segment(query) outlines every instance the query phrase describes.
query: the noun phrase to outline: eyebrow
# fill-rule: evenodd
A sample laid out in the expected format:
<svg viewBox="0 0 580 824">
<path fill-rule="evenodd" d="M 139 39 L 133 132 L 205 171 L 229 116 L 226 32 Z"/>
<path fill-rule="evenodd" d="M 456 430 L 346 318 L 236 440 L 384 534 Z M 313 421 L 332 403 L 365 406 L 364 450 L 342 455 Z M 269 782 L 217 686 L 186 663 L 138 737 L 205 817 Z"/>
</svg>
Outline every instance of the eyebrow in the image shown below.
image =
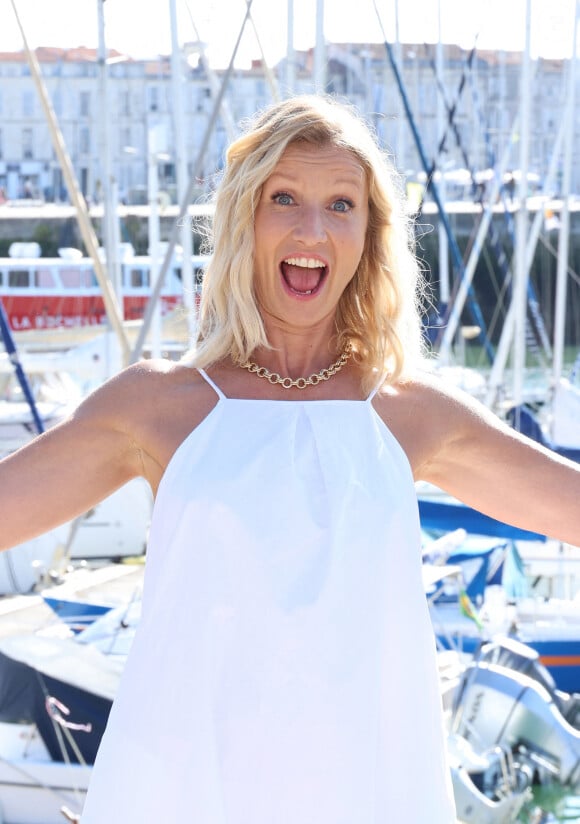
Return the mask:
<svg viewBox="0 0 580 824">
<path fill-rule="evenodd" d="M 361 167 L 361 175 L 354 173 L 346 173 L 340 172 L 332 181 L 332 185 L 353 185 L 357 187 L 365 183 L 365 179 L 364 172 Z M 274 179 L 280 179 L 283 181 L 296 182 L 296 176 L 282 170 L 274 170 L 267 180 L 266 183 Z"/>
</svg>

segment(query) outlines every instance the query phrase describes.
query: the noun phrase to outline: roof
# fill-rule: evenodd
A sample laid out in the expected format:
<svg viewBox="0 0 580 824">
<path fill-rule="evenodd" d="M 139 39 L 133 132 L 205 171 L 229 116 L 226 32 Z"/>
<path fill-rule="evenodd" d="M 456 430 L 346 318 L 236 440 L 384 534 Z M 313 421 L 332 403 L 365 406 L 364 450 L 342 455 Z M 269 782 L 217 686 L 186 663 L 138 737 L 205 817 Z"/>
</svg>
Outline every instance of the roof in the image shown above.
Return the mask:
<svg viewBox="0 0 580 824">
<path fill-rule="evenodd" d="M 88 62 L 95 63 L 98 59 L 98 51 L 93 48 L 89 48 L 82 45 L 70 48 L 66 48 L 47 46 L 41 46 L 33 50 L 40 63 L 71 62 Z M 26 52 L 23 50 L 11 52 L 0 52 L 0 62 L 10 62 L 23 63 L 27 61 Z M 114 58 L 124 58 L 130 62 L 134 59 L 114 49 L 109 49 L 107 52 L 109 59 Z"/>
</svg>

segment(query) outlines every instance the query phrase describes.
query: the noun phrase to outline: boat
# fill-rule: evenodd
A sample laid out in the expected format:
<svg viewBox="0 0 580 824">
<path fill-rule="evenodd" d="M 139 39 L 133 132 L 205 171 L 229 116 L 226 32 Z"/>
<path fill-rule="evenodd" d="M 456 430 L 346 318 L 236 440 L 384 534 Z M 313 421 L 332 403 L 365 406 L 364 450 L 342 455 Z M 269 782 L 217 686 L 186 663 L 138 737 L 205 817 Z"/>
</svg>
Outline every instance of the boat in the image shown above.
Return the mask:
<svg viewBox="0 0 580 824">
<path fill-rule="evenodd" d="M 454 797 L 458 820 L 462 824 L 511 824 L 517 820 L 523 808 L 531 799 L 532 774 L 527 765 L 516 763 L 508 747 L 497 746 L 476 750 L 464 736 L 449 732 L 447 746 Z"/>
<path fill-rule="evenodd" d="M 0 820 L 9 824 L 62 824 L 65 808 L 73 816 L 81 813 L 95 757 L 108 717 L 124 662 L 100 652 L 95 646 L 76 644 L 72 639 L 30 635 L 1 639 L 0 644 Z"/>
<path fill-rule="evenodd" d="M 62 824 L 66 818 L 75 822 L 82 811 L 94 761 L 140 615 L 140 595 L 143 567 L 110 565 L 99 569 L 79 569 L 69 575 L 65 583 L 47 589 L 30 601 L 33 615 L 38 615 L 37 605 L 49 604 L 55 615 L 25 634 L 20 633 L 0 639 L 0 823 L 5 824 Z M 29 599 L 22 597 L 17 605 L 19 613 Z M 80 616 L 84 626 L 76 625 Z M 17 622 L 22 627 L 27 619 Z M 53 614 L 46 609 L 41 614 Z"/>
<path fill-rule="evenodd" d="M 501 747 L 510 751 L 514 761 L 526 769 L 536 783 L 556 783 L 577 791 L 580 785 L 580 694 L 558 690 L 548 670 L 542 666 L 537 652 L 527 645 L 508 637 L 496 636 L 491 641 L 481 644 L 470 663 L 465 667 L 453 691 L 449 730 L 479 747 L 488 748 Z"/>
<path fill-rule="evenodd" d="M 37 434 L 36 424 L 31 407 L 16 376 L 10 356 L 6 353 L 0 353 L 0 457 L 8 454 L 26 443 Z M 46 430 L 65 419 L 76 407 L 82 398 L 81 387 L 67 371 L 50 369 L 43 365 L 41 370 L 27 370 L 28 382 L 35 400 L 36 410 Z M 99 364 L 94 362 L 96 372 Z"/>
<path fill-rule="evenodd" d="M 40 257 L 40 249 L 37 244 L 11 244 L 12 256 L 0 259 L 0 294 L 11 329 L 15 332 L 105 325 L 107 318 L 104 301 L 91 259 L 83 256 L 80 250 L 64 248 L 59 251 L 61 256 L 49 258 Z M 124 319 L 129 321 L 142 319 L 154 286 L 152 282 L 152 261 L 150 256 L 136 255 L 131 244 L 120 244 L 120 271 L 122 306 Z M 183 295 L 183 284 L 181 280 L 181 255 L 177 249 L 173 256 L 160 297 L 161 315 L 181 304 Z M 195 283 L 199 284 L 207 260 L 207 256 L 193 255 L 192 262 Z"/>
<path fill-rule="evenodd" d="M 458 820 L 464 824 L 509 824 L 519 820 L 523 809 L 532 798 L 531 787 L 541 785 L 577 793 L 580 779 L 580 694 L 569 694 L 558 690 L 548 671 L 541 665 L 537 652 L 526 645 L 509 638 L 497 636 L 483 644 L 446 679 L 442 679 L 442 696 L 444 705 L 448 748 Z"/>
<path fill-rule="evenodd" d="M 534 549 L 527 548 L 523 559 L 517 542 L 501 539 L 467 536 L 460 546 L 452 545 L 450 551 L 434 556 L 439 574 L 426 589 L 430 612 L 439 648 L 473 654 L 483 642 L 489 641 L 498 633 L 524 644 L 534 650 L 540 663 L 550 674 L 557 689 L 572 693 L 580 693 L 580 600 L 567 596 L 561 577 L 574 568 L 573 548 L 569 553 L 549 544 L 537 544 Z M 429 561 L 429 541 L 423 551 Z M 443 539 L 437 539 L 436 549 Z M 555 594 L 559 585 L 561 594 Z"/>
<path fill-rule="evenodd" d="M 573 461 L 580 462 L 580 384 L 566 378 L 561 378 L 555 386 L 551 403 L 541 404 L 537 410 L 529 404 L 522 404 L 508 409 L 507 419 L 514 429 L 521 432 L 543 446 Z"/>
</svg>

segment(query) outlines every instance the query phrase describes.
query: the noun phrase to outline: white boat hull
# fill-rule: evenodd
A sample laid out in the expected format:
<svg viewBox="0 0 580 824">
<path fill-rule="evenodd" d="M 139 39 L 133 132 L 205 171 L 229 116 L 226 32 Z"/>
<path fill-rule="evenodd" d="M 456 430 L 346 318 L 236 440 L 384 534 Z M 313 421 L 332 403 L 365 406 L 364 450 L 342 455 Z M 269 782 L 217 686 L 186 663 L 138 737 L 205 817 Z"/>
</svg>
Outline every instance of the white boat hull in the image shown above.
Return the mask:
<svg viewBox="0 0 580 824">
<path fill-rule="evenodd" d="M 65 820 L 60 808 L 66 807 L 74 813 L 81 813 L 83 807 L 92 767 L 85 765 L 76 765 L 56 762 L 40 763 L 23 759 L 10 762 L 0 758 L 0 824 L 64 824 Z"/>
</svg>

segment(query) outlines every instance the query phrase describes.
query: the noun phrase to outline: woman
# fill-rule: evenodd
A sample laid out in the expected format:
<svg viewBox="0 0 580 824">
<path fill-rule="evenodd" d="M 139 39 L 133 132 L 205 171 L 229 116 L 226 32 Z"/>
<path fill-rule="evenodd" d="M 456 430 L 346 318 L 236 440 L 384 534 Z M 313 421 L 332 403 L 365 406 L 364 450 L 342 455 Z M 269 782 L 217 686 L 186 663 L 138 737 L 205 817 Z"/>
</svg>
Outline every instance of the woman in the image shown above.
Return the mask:
<svg viewBox="0 0 580 824">
<path fill-rule="evenodd" d="M 2 546 L 11 546 L 80 513 L 136 475 L 147 477 L 156 495 L 147 559 L 143 615 L 100 751 L 83 817 L 84 824 L 146 824 L 185 819 L 201 824 L 451 824 L 454 816 L 444 745 L 432 633 L 421 582 L 420 536 L 413 480 L 426 479 L 495 517 L 580 545 L 580 469 L 522 438 L 469 398 L 419 371 L 420 331 L 416 301 L 418 274 L 397 179 L 367 130 L 349 109 L 318 96 L 291 99 L 266 111 L 230 149 L 216 201 L 213 258 L 204 280 L 198 343 L 182 364 L 146 361 L 125 370 L 88 398 L 71 418 L 1 464 Z M 77 477 L 78 455 L 83 455 L 83 477 Z"/>
</svg>

